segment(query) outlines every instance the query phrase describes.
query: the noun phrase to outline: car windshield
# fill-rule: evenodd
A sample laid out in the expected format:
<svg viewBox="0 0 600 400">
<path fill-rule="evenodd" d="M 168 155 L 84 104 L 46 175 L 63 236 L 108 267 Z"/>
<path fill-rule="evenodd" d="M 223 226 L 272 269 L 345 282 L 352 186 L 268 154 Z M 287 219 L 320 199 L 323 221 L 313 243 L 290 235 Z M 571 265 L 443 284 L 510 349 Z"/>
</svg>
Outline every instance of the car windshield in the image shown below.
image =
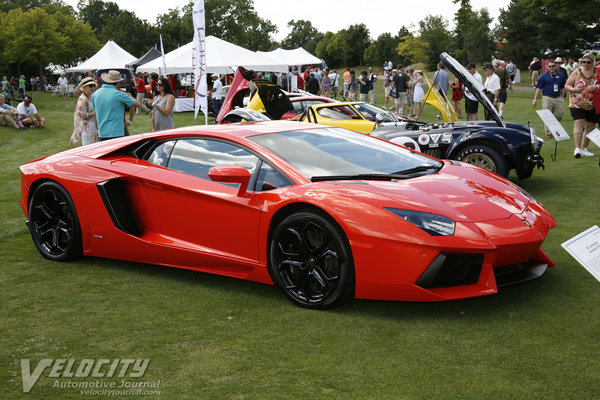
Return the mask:
<svg viewBox="0 0 600 400">
<path fill-rule="evenodd" d="M 384 110 L 375 106 L 365 103 L 358 103 L 353 105 L 365 118 L 372 121 L 376 121 L 377 114 L 380 114 L 383 118 L 383 122 L 395 122 L 399 120 L 390 112 Z"/>
<path fill-rule="evenodd" d="M 391 143 L 358 133 L 339 128 L 323 128 L 311 130 L 290 131 L 252 136 L 249 139 L 267 149 L 287 162 L 309 179 L 331 177 L 335 179 L 341 179 L 357 177 L 377 179 L 377 175 L 395 179 L 395 174 L 425 174 L 435 172 L 441 168 L 442 163 L 428 157 L 415 153 Z"/>
</svg>

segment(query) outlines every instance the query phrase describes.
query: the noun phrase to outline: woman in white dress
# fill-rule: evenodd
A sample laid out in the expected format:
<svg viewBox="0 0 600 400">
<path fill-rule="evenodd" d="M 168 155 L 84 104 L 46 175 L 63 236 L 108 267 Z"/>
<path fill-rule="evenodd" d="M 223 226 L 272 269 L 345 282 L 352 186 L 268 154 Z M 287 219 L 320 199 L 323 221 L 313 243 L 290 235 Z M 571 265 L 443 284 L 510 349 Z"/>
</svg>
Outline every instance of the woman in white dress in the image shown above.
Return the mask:
<svg viewBox="0 0 600 400">
<path fill-rule="evenodd" d="M 421 109 L 421 104 L 423 100 L 425 94 L 422 86 L 424 82 L 423 72 L 420 70 L 415 70 L 413 78 L 413 86 L 414 90 L 413 94 L 414 106 L 414 111 L 417 116 L 420 115 Z"/>
</svg>

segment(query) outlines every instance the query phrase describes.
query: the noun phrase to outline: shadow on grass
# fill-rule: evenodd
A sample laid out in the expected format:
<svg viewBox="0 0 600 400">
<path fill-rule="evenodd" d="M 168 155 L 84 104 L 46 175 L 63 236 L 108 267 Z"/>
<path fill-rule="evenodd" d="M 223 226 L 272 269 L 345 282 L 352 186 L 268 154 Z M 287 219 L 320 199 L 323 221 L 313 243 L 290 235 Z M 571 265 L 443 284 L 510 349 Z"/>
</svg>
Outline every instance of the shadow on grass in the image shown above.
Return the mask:
<svg viewBox="0 0 600 400">
<path fill-rule="evenodd" d="M 552 273 L 556 270 L 550 269 L 542 278 L 521 284 L 501 288 L 498 294 L 487 296 L 441 302 L 428 302 L 424 303 L 412 302 L 382 301 L 356 299 L 336 308 L 324 311 L 310 311 L 316 313 L 324 313 L 330 316 L 341 316 L 364 319 L 380 318 L 407 322 L 428 320 L 441 322 L 446 321 L 468 320 L 472 322 L 484 322 L 490 319 L 510 317 L 515 314 L 530 313 L 552 301 L 557 293 L 576 291 L 562 281 L 560 276 Z M 183 269 L 156 265 L 90 257 L 84 257 L 75 263 L 91 268 L 113 271 L 159 280 L 185 284 L 189 287 L 194 287 L 224 296 L 250 298 L 252 304 L 263 304 L 265 309 L 271 307 L 278 312 L 293 313 L 306 311 L 290 302 L 277 287 L 250 281 Z"/>
</svg>

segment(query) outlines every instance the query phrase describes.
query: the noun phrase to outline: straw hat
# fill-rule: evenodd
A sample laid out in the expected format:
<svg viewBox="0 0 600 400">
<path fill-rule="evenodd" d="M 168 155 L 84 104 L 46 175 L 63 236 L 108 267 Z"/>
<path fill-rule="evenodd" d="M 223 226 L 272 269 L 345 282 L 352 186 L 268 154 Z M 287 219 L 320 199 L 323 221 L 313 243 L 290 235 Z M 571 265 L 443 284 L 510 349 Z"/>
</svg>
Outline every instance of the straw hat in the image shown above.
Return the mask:
<svg viewBox="0 0 600 400">
<path fill-rule="evenodd" d="M 86 77 L 82 79 L 75 89 L 75 91 L 81 92 L 81 89 L 85 86 L 97 86 L 97 84 L 92 77 Z"/>
<path fill-rule="evenodd" d="M 102 81 L 106 83 L 113 84 L 124 80 L 124 79 L 118 71 L 114 70 L 109 70 L 109 72 L 107 73 L 103 73 L 101 76 Z"/>
</svg>

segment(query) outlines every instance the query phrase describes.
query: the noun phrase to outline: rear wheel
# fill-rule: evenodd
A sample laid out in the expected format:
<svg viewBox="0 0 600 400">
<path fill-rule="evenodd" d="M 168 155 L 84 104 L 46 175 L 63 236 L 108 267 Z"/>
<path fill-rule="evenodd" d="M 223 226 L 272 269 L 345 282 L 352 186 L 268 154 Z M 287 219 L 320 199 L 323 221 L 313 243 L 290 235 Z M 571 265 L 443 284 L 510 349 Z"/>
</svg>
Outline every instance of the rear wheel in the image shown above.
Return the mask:
<svg viewBox="0 0 600 400">
<path fill-rule="evenodd" d="M 506 162 L 502 156 L 502 155 L 492 148 L 486 145 L 472 145 L 466 147 L 459 152 L 456 159 L 463 162 L 475 165 L 493 172 L 503 177 L 507 177 L 509 172 L 507 169 Z"/>
<path fill-rule="evenodd" d="M 29 228 L 35 245 L 39 252 L 45 257 L 52 260 L 63 261 L 76 258 L 82 254 L 81 231 L 76 211 L 70 195 L 62 186 L 54 182 L 45 182 L 36 188 L 32 196 L 29 207 Z"/>
<path fill-rule="evenodd" d="M 324 309 L 341 304 L 354 297 L 354 267 L 350 247 L 342 229 L 326 215 L 312 210 L 298 212 L 286 217 L 276 228 L 271 237 L 269 272 L 272 279 L 292 302 L 306 308 Z"/>
</svg>

